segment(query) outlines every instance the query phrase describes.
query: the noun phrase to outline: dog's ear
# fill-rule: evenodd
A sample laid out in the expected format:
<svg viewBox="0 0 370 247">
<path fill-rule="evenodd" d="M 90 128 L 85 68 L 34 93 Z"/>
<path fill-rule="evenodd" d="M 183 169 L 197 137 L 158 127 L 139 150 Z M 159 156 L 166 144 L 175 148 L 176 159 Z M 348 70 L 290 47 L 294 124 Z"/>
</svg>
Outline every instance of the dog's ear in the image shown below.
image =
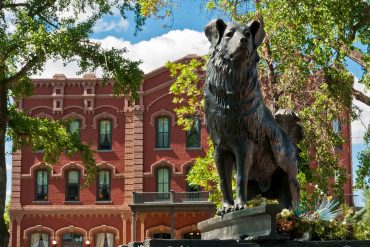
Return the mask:
<svg viewBox="0 0 370 247">
<path fill-rule="evenodd" d="M 265 32 L 261 26 L 261 24 L 257 21 L 251 21 L 253 22 L 249 23 L 250 32 L 252 33 L 254 40 L 255 46 L 257 47 L 261 45 L 265 36 Z"/>
<path fill-rule="evenodd" d="M 213 20 L 205 27 L 204 31 L 206 36 L 210 42 L 212 46 L 216 46 L 220 41 L 222 37 L 227 25 L 225 23 L 222 19 Z"/>
</svg>

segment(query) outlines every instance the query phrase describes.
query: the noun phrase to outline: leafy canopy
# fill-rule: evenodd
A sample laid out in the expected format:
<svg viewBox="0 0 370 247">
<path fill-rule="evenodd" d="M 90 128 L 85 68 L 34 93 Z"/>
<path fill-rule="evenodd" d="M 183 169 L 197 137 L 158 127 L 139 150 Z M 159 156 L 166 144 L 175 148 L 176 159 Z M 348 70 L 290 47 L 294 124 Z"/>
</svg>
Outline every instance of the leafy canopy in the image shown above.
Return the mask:
<svg viewBox="0 0 370 247">
<path fill-rule="evenodd" d="M 48 59 L 61 59 L 67 63 L 71 61 L 76 61 L 80 68 L 80 73 L 91 71 L 101 68 L 105 79 L 113 78 L 115 82 L 113 88 L 115 94 L 123 94 L 135 97 L 143 77 L 143 73 L 138 67 L 141 61 L 131 61 L 125 58 L 126 49 L 104 49 L 99 42 L 92 42 L 89 38 L 93 31 L 94 24 L 101 18 L 118 10 L 123 16 L 128 11 L 134 11 L 136 15 L 136 26 L 138 31 L 144 23 L 145 18 L 140 15 L 140 5 L 133 1 L 120 1 L 116 0 L 108 1 L 78 0 L 68 1 L 64 0 L 52 1 L 38 0 L 17 2 L 7 0 L 0 2 L 0 85 L 4 85 L 9 90 L 7 94 L 15 99 L 31 95 L 33 87 L 30 76 L 39 73 Z M 93 158 L 93 153 L 87 144 L 82 144 L 77 138 L 66 131 L 64 124 L 46 119 L 38 119 L 27 116 L 13 107 L 9 107 L 6 112 L 1 112 L 1 117 L 8 119 L 8 135 L 13 141 L 13 150 L 18 149 L 28 144 L 44 150 L 44 161 L 48 163 L 56 163 L 60 154 L 65 153 L 69 155 L 79 151 L 89 174 L 93 175 L 95 162 Z M 91 181 L 91 176 L 87 181 Z"/>
</svg>

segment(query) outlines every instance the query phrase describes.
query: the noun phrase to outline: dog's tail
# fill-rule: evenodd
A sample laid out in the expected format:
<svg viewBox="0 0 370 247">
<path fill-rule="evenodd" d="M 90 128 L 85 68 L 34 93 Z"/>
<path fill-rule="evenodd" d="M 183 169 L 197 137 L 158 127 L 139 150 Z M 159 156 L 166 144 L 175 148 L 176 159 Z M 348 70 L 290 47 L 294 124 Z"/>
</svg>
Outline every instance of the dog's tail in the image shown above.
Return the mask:
<svg viewBox="0 0 370 247">
<path fill-rule="evenodd" d="M 293 143 L 296 145 L 303 139 L 303 129 L 301 125 L 300 124 L 300 120 L 298 116 L 295 112 L 290 109 L 279 109 L 275 114 L 275 116 L 274 116 L 276 120 L 279 124 L 285 131 L 288 135 Z"/>
</svg>

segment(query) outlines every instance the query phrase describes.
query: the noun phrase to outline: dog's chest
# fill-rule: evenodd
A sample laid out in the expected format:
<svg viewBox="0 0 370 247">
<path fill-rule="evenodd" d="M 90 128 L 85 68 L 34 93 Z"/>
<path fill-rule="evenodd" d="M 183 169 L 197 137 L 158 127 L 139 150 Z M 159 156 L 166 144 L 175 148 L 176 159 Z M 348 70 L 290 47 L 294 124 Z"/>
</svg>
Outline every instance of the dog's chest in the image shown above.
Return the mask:
<svg viewBox="0 0 370 247">
<path fill-rule="evenodd" d="M 227 142 L 233 142 L 247 138 L 253 140 L 257 140 L 258 138 L 255 131 L 258 125 L 259 119 L 257 112 L 258 112 L 258 107 L 254 102 L 250 102 L 248 106 L 245 106 L 245 102 L 240 102 L 236 96 L 221 100 L 214 94 L 209 92 L 205 94 L 205 108 L 207 128 L 211 138 L 215 144 L 219 144 Z"/>
</svg>

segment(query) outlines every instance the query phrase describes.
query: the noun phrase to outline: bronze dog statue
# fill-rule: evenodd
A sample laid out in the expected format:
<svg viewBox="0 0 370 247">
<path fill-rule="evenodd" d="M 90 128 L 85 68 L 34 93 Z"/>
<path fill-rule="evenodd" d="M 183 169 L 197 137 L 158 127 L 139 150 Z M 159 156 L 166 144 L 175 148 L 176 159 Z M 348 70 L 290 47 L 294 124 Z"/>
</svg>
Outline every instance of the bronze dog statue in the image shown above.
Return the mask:
<svg viewBox="0 0 370 247">
<path fill-rule="evenodd" d="M 297 148 L 288 135 L 291 131 L 282 129 L 270 111 L 265 105 L 258 81 L 257 66 L 259 59 L 256 48 L 263 42 L 265 34 L 258 21 L 254 21 L 247 25 L 241 25 L 234 23 L 225 24 L 223 20 L 219 19 L 210 22 L 205 28 L 205 33 L 211 44 L 210 52 L 206 67 L 206 81 L 204 90 L 206 122 L 207 130 L 215 146 L 215 159 L 218 173 L 220 177 L 222 195 L 223 199 L 221 213 L 245 208 L 247 201 L 259 194 L 267 198 L 277 199 L 285 208 L 296 208 L 299 195 L 299 186 L 297 180 L 297 166 L 298 160 Z M 236 173 L 236 201 L 233 200 L 232 185 L 232 172 L 235 167 Z M 293 116 L 293 122 L 287 126 L 296 125 L 297 120 L 296 115 L 289 114 L 286 118 L 285 113 L 279 115 L 282 122 Z"/>
</svg>

